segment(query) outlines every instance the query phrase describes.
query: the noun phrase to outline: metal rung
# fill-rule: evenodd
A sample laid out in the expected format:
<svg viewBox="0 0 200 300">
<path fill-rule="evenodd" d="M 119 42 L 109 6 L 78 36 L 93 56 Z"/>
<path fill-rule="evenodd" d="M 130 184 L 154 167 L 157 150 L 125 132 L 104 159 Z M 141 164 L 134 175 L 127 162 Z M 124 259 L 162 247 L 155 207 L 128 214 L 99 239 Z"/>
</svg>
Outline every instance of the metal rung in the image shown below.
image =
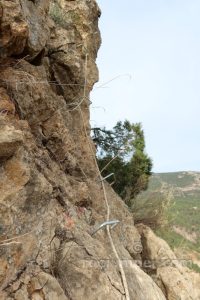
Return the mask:
<svg viewBox="0 0 200 300">
<path fill-rule="evenodd" d="M 101 182 L 110 177 L 113 175 L 114 175 L 114 173 L 110 173 L 110 174 L 100 180 L 100 182 Z"/>
<path fill-rule="evenodd" d="M 107 221 L 102 223 L 92 234 L 93 235 L 98 231 L 106 226 L 112 225 L 111 229 L 115 227 L 119 222 L 120 224 L 120 221 L 118 220 L 115 220 L 111 221 Z"/>
</svg>

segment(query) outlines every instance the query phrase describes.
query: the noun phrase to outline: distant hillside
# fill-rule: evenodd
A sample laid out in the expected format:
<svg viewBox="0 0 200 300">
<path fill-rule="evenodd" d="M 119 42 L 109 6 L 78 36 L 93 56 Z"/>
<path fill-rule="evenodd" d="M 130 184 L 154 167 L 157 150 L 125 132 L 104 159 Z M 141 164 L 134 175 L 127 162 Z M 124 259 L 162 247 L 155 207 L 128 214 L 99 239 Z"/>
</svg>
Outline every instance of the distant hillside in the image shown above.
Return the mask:
<svg viewBox="0 0 200 300">
<path fill-rule="evenodd" d="M 199 193 L 200 191 L 200 172 L 173 172 L 171 173 L 154 173 L 150 181 L 149 188 L 150 189 L 158 189 L 168 187 L 172 188 L 179 194 L 186 194 L 186 195 L 190 194 Z"/>
<path fill-rule="evenodd" d="M 196 262 L 200 266 L 200 189 L 200 173 L 196 172 L 175 172 L 173 173 L 161 173 L 153 174 L 149 184 L 148 190 L 139 195 L 133 205 L 133 214 L 134 212 L 136 222 L 144 221 L 149 225 L 155 225 L 157 233 L 169 243 L 172 248 L 183 255 L 192 255 Z M 160 222 L 160 226 L 155 221 Z"/>
</svg>

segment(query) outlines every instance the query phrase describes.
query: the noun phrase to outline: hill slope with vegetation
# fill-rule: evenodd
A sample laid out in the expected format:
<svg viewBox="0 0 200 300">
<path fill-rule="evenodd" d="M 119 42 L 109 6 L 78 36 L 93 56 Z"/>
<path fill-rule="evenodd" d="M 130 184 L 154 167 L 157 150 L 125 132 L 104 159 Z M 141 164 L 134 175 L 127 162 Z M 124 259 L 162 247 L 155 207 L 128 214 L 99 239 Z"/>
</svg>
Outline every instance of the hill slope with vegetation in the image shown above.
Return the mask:
<svg viewBox="0 0 200 300">
<path fill-rule="evenodd" d="M 143 222 L 155 228 L 158 235 L 165 239 L 174 250 L 182 256 L 192 258 L 196 263 L 199 270 L 200 264 L 199 262 L 200 258 L 200 173 L 196 172 L 176 172 L 172 173 L 161 173 L 153 174 L 150 180 L 148 189 L 139 195 L 133 203 L 132 208 L 135 216 L 136 222 Z"/>
</svg>

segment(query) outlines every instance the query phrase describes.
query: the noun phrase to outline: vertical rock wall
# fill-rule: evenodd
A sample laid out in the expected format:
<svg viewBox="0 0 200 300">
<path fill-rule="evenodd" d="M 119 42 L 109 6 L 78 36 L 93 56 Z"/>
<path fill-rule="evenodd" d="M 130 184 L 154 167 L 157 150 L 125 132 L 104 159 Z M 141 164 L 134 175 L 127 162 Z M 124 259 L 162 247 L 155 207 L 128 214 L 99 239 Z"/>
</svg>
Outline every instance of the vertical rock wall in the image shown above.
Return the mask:
<svg viewBox="0 0 200 300">
<path fill-rule="evenodd" d="M 32 300 L 41 299 L 55 300 L 78 299 L 125 299 L 125 292 L 117 263 L 105 231 L 100 231 L 94 235 L 91 234 L 97 226 L 106 219 L 106 207 L 102 189 L 94 159 L 95 150 L 90 140 L 89 109 L 90 104 L 89 95 L 94 83 L 98 80 L 98 72 L 95 61 L 100 42 L 100 36 L 98 28 L 99 9 L 95 0 L 59 0 L 55 1 L 43 0 L 2 0 L 0 4 L 0 284 L 1 290 L 0 299 Z M 135 263 L 135 259 L 142 263 L 142 250 L 141 237 L 134 225 L 133 218 L 121 200 L 107 185 L 107 191 L 111 212 L 111 219 L 118 219 L 122 222 L 111 232 L 120 257 L 123 261 L 131 299 L 139 300 L 172 299 L 190 299 L 188 298 L 169 298 L 167 289 L 149 276 Z"/>
</svg>

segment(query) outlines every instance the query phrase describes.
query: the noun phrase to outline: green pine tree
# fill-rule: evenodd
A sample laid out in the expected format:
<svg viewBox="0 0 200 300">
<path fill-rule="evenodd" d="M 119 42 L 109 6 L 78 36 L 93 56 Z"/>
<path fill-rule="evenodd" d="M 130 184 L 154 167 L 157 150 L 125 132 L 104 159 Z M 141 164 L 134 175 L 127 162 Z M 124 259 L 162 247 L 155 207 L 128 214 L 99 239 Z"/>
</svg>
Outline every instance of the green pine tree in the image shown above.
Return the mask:
<svg viewBox="0 0 200 300">
<path fill-rule="evenodd" d="M 145 141 L 144 134 L 141 123 L 131 124 L 127 119 L 123 122 L 119 121 L 113 128 L 112 130 L 108 130 L 105 128 L 93 128 L 92 131 L 93 132 L 92 137 L 97 147 L 97 158 L 100 170 L 103 169 L 102 176 L 106 176 L 114 172 L 114 176 L 107 179 L 108 183 L 113 183 L 114 190 L 123 198 L 127 205 L 131 206 L 132 199 L 134 199 L 138 193 L 147 188 L 150 175 L 151 175 L 152 161 L 145 151 Z"/>
</svg>

